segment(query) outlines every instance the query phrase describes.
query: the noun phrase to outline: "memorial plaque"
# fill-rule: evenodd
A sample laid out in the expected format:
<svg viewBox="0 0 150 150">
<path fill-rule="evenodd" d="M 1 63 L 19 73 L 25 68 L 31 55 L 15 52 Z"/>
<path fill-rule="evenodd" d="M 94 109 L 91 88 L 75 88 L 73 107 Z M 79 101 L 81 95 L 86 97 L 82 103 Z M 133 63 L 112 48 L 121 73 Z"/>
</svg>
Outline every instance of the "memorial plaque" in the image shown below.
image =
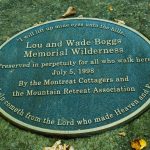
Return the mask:
<svg viewBox="0 0 150 150">
<path fill-rule="evenodd" d="M 52 21 L 41 25 L 29 28 L 19 33 L 7 41 L 1 46 L 0 51 L 0 110 L 2 115 L 19 126 L 35 131 L 47 134 L 67 136 L 81 136 L 85 134 L 89 134 L 113 127 L 132 119 L 145 109 L 150 104 L 150 41 L 136 31 L 126 26 L 109 21 L 97 19 L 82 18 L 69 19 Z"/>
</svg>

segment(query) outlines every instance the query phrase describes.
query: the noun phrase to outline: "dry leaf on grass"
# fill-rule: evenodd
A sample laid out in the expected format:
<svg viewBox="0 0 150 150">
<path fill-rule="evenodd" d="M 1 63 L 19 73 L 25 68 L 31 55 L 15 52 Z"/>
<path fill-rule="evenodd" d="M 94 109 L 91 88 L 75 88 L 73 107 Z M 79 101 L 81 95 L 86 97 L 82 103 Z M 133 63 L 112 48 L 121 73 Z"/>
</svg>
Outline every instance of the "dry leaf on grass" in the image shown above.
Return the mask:
<svg viewBox="0 0 150 150">
<path fill-rule="evenodd" d="M 40 22 L 34 24 L 33 26 L 37 26 L 42 24 L 44 23 L 40 21 Z"/>
<path fill-rule="evenodd" d="M 11 38 L 8 36 L 3 36 L 3 39 L 7 41 L 8 40 Z"/>
<path fill-rule="evenodd" d="M 83 18 L 83 15 L 80 15 L 76 18 Z"/>
<path fill-rule="evenodd" d="M 119 132 L 118 135 L 125 137 L 126 135 L 126 133 L 124 132 Z"/>
<path fill-rule="evenodd" d="M 55 144 L 51 147 L 44 147 L 43 150 L 74 150 L 74 148 L 72 146 L 64 144 L 62 145 L 60 140 L 58 141 L 56 141 Z"/>
<path fill-rule="evenodd" d="M 111 12 L 113 11 L 113 8 L 111 4 L 109 5 L 108 6 L 108 11 Z"/>
<path fill-rule="evenodd" d="M 141 150 L 147 146 L 147 144 L 145 140 L 143 139 L 136 139 L 131 142 L 131 147 L 136 150 Z"/>
<path fill-rule="evenodd" d="M 76 14 L 76 12 L 77 12 L 75 7 L 71 6 L 67 9 L 67 10 L 61 17 L 61 18 L 65 18 Z"/>
<path fill-rule="evenodd" d="M 124 24 L 126 23 L 122 20 L 116 19 L 114 19 L 114 21 L 120 24 Z"/>
</svg>

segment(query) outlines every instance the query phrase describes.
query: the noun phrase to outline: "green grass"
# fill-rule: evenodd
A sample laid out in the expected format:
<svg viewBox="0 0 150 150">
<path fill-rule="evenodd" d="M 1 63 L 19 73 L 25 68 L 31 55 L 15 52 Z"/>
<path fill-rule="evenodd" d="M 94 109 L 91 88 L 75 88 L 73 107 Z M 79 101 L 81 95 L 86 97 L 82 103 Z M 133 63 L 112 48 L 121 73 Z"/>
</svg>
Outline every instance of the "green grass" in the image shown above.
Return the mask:
<svg viewBox="0 0 150 150">
<path fill-rule="evenodd" d="M 76 150 L 129 150 L 131 149 L 130 145 L 130 141 L 134 140 L 132 139 L 142 138 L 146 140 L 148 144 L 150 143 L 150 130 L 149 126 L 150 122 L 149 116 L 150 114 L 150 110 L 149 110 L 137 119 L 133 121 L 122 127 L 102 133 L 97 134 L 90 137 L 83 138 L 67 139 L 62 139 L 62 142 L 68 144 L 73 145 Z M 43 136 L 41 135 L 35 134 L 19 129 L 15 126 L 12 125 L 5 121 L 5 120 L 1 119 L 0 128 L 0 146 L 2 150 L 42 150 L 43 147 L 47 146 L 51 146 L 56 141 L 60 139 L 61 138 L 56 138 Z M 122 137 L 117 134 L 120 132 L 125 132 L 127 136 L 123 137 Z M 149 145 L 148 146 L 145 150 L 149 150 L 150 149 Z"/>
<path fill-rule="evenodd" d="M 64 12 L 69 6 L 75 6 L 77 9 L 77 13 L 75 16 L 83 15 L 85 17 L 89 17 L 105 19 L 112 20 L 117 19 L 124 20 L 127 25 L 137 30 L 150 39 L 150 4 L 149 0 L 85 0 L 80 1 L 74 0 L 0 0 L 0 44 L 7 40 L 7 38 L 12 36 L 21 31 L 41 21 L 42 22 L 58 19 Z M 149 110 L 138 118 L 127 125 L 116 129 L 94 135 L 90 137 L 83 138 L 67 139 L 62 139 L 62 141 L 66 143 L 74 146 L 76 150 L 131 150 L 130 141 L 136 138 L 144 138 L 148 142 L 148 146 L 145 150 L 150 150 L 150 110 Z M 51 146 L 55 141 L 61 139 L 59 138 L 48 137 L 25 131 L 20 129 L 12 125 L 6 121 L 2 118 L 0 118 L 0 150 L 41 150 L 45 146 Z M 126 137 L 121 137 L 117 134 L 123 131 L 127 133 Z M 114 10 L 110 13 L 107 9 L 109 4 L 111 4 Z"/>
</svg>

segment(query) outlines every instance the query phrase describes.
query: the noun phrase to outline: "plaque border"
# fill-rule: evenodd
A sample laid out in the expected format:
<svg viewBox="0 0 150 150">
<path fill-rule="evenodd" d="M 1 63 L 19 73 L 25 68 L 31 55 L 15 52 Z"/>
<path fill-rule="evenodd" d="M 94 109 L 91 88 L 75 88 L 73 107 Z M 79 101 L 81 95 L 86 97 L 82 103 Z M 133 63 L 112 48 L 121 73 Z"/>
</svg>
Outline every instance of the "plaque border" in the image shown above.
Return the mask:
<svg viewBox="0 0 150 150">
<path fill-rule="evenodd" d="M 145 103 L 139 108 L 135 111 L 127 116 L 119 120 L 109 124 L 99 127 L 88 129 L 80 130 L 68 131 L 56 130 L 46 129 L 34 126 L 23 122 L 13 117 L 6 112 L 0 108 L 0 114 L 10 121 L 11 122 L 16 125 L 22 128 L 37 132 L 38 133 L 42 133 L 46 135 L 50 135 L 63 136 L 68 137 L 66 136 L 73 137 L 81 136 L 92 134 L 103 131 L 108 129 L 115 128 L 115 127 L 120 125 L 126 123 L 135 118 L 139 115 L 143 113 L 146 108 L 148 109 L 150 104 L 150 98 L 149 98 L 146 103 Z"/>
<path fill-rule="evenodd" d="M 89 129 L 85 129 L 79 130 L 81 129 L 70 131 L 60 130 L 56 130 L 46 129 L 38 127 L 25 123 L 24 122 L 17 119 L 10 115 L 1 108 L 0 109 L 0 115 L 7 119 L 14 124 L 22 128 L 30 130 L 36 132 L 51 135 L 70 137 L 74 137 L 87 135 L 95 133 L 109 129 L 120 125 L 126 123 L 135 118 L 145 111 L 147 109 L 149 109 L 150 103 L 150 98 L 148 98 L 148 100 L 140 107 L 135 111 L 119 120 L 109 124 L 94 128 Z M 28 28 L 16 34 L 9 39 L 0 46 L 0 49 L 6 44 L 13 39 L 19 35 L 33 28 L 54 22 L 58 22 L 68 20 L 92 20 L 106 22 L 118 25 L 119 26 L 123 27 L 135 33 L 143 39 L 150 44 L 150 41 L 143 35 L 139 32 L 132 28 L 125 25 L 121 24 L 111 21 L 103 19 L 93 18 L 88 18 L 84 17 L 82 18 L 71 18 L 55 20 L 50 21 L 31 27 Z"/>
</svg>

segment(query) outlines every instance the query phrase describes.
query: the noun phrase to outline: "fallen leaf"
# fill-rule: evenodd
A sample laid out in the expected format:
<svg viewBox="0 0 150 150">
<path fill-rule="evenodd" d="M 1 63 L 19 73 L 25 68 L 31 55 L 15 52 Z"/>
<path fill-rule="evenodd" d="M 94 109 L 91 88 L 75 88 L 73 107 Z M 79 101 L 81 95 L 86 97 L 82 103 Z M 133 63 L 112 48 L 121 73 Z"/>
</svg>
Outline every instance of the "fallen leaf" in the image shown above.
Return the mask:
<svg viewBox="0 0 150 150">
<path fill-rule="evenodd" d="M 112 5 L 108 5 L 108 11 L 111 11 L 109 12 L 113 11 L 113 9 Z"/>
<path fill-rule="evenodd" d="M 80 15 L 76 18 L 83 18 L 83 15 Z"/>
<path fill-rule="evenodd" d="M 52 150 L 51 147 L 44 147 L 43 150 Z"/>
<path fill-rule="evenodd" d="M 40 21 L 40 22 L 34 24 L 33 26 L 37 26 L 42 24 L 44 23 Z"/>
<path fill-rule="evenodd" d="M 67 9 L 67 11 L 60 17 L 65 18 L 76 14 L 76 8 L 71 6 Z"/>
<path fill-rule="evenodd" d="M 141 146 L 141 150 L 142 149 L 147 146 L 147 144 L 145 140 L 144 139 L 140 139 L 139 141 Z"/>
<path fill-rule="evenodd" d="M 122 20 L 116 19 L 114 19 L 117 23 L 121 24 L 125 24 L 126 23 Z"/>
<path fill-rule="evenodd" d="M 3 39 L 5 40 L 9 40 L 11 38 L 8 36 L 4 36 Z"/>
<path fill-rule="evenodd" d="M 70 146 L 68 150 L 74 150 L 74 147 L 72 146 Z"/>
<path fill-rule="evenodd" d="M 58 140 L 58 142 L 57 140 L 53 146 L 53 147 L 57 147 L 55 146 L 61 145 L 61 140 Z"/>
<path fill-rule="evenodd" d="M 74 148 L 72 146 L 64 144 L 62 145 L 60 140 L 58 141 L 56 141 L 55 144 L 51 147 L 44 147 L 43 150 L 74 150 Z"/>
<path fill-rule="evenodd" d="M 147 144 L 145 140 L 143 139 L 136 139 L 131 142 L 131 147 L 136 150 L 142 150 L 145 146 L 146 148 Z"/>
<path fill-rule="evenodd" d="M 126 135 L 126 133 L 124 132 L 119 132 L 118 135 L 125 137 Z"/>
</svg>

